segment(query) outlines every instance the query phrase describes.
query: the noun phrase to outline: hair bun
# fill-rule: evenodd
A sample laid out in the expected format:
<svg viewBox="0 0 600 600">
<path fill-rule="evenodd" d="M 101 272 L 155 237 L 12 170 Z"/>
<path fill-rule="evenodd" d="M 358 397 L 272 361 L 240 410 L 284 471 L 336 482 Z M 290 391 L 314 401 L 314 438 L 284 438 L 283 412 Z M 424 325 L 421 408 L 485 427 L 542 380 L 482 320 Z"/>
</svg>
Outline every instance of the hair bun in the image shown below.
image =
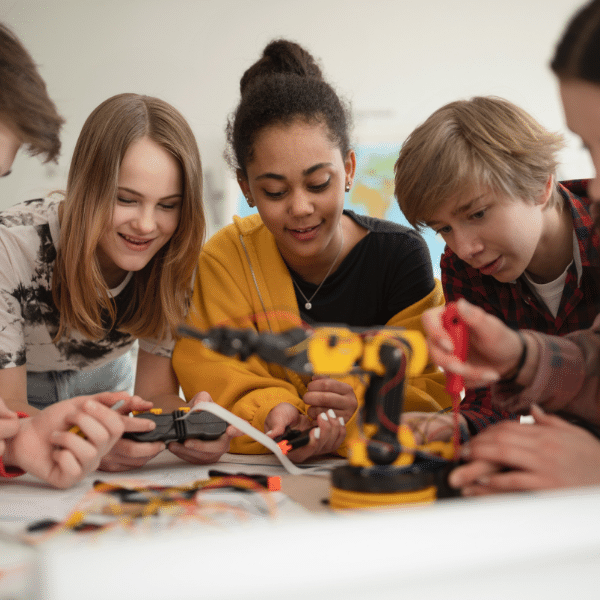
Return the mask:
<svg viewBox="0 0 600 600">
<path fill-rule="evenodd" d="M 321 69 L 311 54 L 298 44 L 284 39 L 279 39 L 271 42 L 266 46 L 260 59 L 247 69 L 240 81 L 240 90 L 242 94 L 250 83 L 256 79 L 278 73 L 285 74 L 291 74 L 323 80 Z"/>
</svg>

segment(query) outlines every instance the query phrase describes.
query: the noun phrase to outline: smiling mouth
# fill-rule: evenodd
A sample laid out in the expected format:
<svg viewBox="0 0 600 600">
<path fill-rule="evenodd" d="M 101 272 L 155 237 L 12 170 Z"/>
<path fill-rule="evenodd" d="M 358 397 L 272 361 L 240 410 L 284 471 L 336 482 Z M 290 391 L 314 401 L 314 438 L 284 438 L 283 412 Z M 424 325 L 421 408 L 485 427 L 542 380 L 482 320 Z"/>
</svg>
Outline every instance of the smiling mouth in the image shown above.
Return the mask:
<svg viewBox="0 0 600 600">
<path fill-rule="evenodd" d="M 120 233 L 118 235 L 123 238 L 126 242 L 133 245 L 142 247 L 145 246 L 149 245 L 153 240 L 152 239 L 148 239 L 144 240 L 145 239 L 134 238 L 124 234 Z"/>
<path fill-rule="evenodd" d="M 289 230 L 296 233 L 303 234 L 308 233 L 316 229 L 320 225 L 315 225 L 315 226 L 307 228 L 299 229 L 301 228 L 295 229 L 291 229 Z"/>
</svg>

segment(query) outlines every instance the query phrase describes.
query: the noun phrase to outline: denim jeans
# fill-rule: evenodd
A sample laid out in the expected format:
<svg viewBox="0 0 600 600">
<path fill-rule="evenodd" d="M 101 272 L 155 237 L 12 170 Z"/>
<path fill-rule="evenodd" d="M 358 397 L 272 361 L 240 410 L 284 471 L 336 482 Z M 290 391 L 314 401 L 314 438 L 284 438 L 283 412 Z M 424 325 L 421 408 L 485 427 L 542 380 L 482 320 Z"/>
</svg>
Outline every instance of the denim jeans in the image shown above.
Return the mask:
<svg viewBox="0 0 600 600">
<path fill-rule="evenodd" d="M 77 396 L 93 394 L 106 391 L 126 391 L 133 394 L 134 371 L 131 350 L 111 362 L 92 370 L 80 371 L 72 370 L 39 372 L 27 371 L 27 385 L 28 403 L 36 408 L 42 409 L 56 402 Z"/>
</svg>

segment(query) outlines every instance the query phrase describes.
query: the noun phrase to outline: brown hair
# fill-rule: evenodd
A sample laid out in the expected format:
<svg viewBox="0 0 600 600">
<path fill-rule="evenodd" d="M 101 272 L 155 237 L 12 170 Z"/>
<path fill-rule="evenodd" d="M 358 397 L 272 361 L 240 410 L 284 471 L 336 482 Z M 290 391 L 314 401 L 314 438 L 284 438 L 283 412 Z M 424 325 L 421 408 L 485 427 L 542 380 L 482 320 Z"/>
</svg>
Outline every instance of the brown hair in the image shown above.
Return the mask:
<svg viewBox="0 0 600 600">
<path fill-rule="evenodd" d="M 0 119 L 14 127 L 31 155 L 44 155 L 44 162 L 56 161 L 60 152 L 61 143 L 59 137 L 60 130 L 64 122 L 47 92 L 46 85 L 30 55 L 13 32 L 4 24 L 0 22 Z"/>
<path fill-rule="evenodd" d="M 117 197 L 119 169 L 124 155 L 131 143 L 146 136 L 172 154 L 182 167 L 183 197 L 179 223 L 172 237 L 143 269 L 134 274 L 134 295 L 125 314 L 116 325 L 121 330 L 134 336 L 162 339 L 169 333 L 175 336 L 177 326 L 184 318 L 190 299 L 192 279 L 205 232 L 205 219 L 202 201 L 202 172 L 198 147 L 192 131 L 185 119 L 175 108 L 160 99 L 134 94 L 121 94 L 110 98 L 97 107 L 86 120 L 77 142 L 70 168 L 61 221 L 61 238 L 53 278 L 53 296 L 60 313 L 60 325 L 56 340 L 69 328 L 76 329 L 91 339 L 102 339 L 107 332 L 102 320 L 103 312 L 109 315 L 111 323 L 116 324 L 114 302 L 107 292 L 96 254 L 98 243 L 106 225 L 112 221 L 113 208 Z"/>
<path fill-rule="evenodd" d="M 579 79 L 593 83 L 600 84 L 600 0 L 594 0 L 581 8 L 568 25 L 556 49 L 554 57 L 551 63 L 551 68 L 558 77 L 563 79 L 572 78 Z"/>
<path fill-rule="evenodd" d="M 414 130 L 404 143 L 395 166 L 395 195 L 406 218 L 415 228 L 422 228 L 436 211 L 457 194 L 470 192 L 485 185 L 498 193 L 525 200 L 534 199 L 542 193 L 550 175 L 554 175 L 557 164 L 556 154 L 564 145 L 562 135 L 549 132 L 525 111 L 506 100 L 495 97 L 476 97 L 469 100 L 456 101 L 446 105 L 435 112 L 421 125 Z M 550 205 L 562 206 L 560 195 L 555 185 L 550 200 Z"/>
</svg>

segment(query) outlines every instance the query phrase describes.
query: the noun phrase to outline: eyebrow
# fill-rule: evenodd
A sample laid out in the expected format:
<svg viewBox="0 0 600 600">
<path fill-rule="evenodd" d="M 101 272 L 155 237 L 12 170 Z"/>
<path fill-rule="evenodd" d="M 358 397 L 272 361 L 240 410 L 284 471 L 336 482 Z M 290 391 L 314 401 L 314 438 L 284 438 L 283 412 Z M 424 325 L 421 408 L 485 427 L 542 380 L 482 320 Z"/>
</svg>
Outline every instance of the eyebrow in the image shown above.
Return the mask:
<svg viewBox="0 0 600 600">
<path fill-rule="evenodd" d="M 327 167 L 332 166 L 332 163 L 323 162 L 325 163 L 319 163 L 308 168 L 301 172 L 303 176 L 307 176 L 311 174 L 320 169 Z M 260 175 L 255 178 L 255 180 L 266 179 L 284 180 L 287 178 L 280 174 L 268 172 Z"/>
<path fill-rule="evenodd" d="M 487 194 L 483 193 L 468 201 L 468 202 L 458 207 L 452 211 L 451 215 L 455 216 L 462 213 L 463 214 L 471 210 L 472 206 Z M 426 225 L 430 227 L 440 222 L 435 220 L 426 221 Z"/>
<path fill-rule="evenodd" d="M 139 197 L 143 197 L 143 194 L 142 194 L 135 190 L 125 187 L 120 186 L 119 185 L 118 190 L 127 192 Z M 184 196 L 180 193 L 176 193 L 178 194 L 174 194 L 164 197 L 160 198 L 161 201 L 167 200 L 175 198 L 181 198 Z"/>
</svg>

